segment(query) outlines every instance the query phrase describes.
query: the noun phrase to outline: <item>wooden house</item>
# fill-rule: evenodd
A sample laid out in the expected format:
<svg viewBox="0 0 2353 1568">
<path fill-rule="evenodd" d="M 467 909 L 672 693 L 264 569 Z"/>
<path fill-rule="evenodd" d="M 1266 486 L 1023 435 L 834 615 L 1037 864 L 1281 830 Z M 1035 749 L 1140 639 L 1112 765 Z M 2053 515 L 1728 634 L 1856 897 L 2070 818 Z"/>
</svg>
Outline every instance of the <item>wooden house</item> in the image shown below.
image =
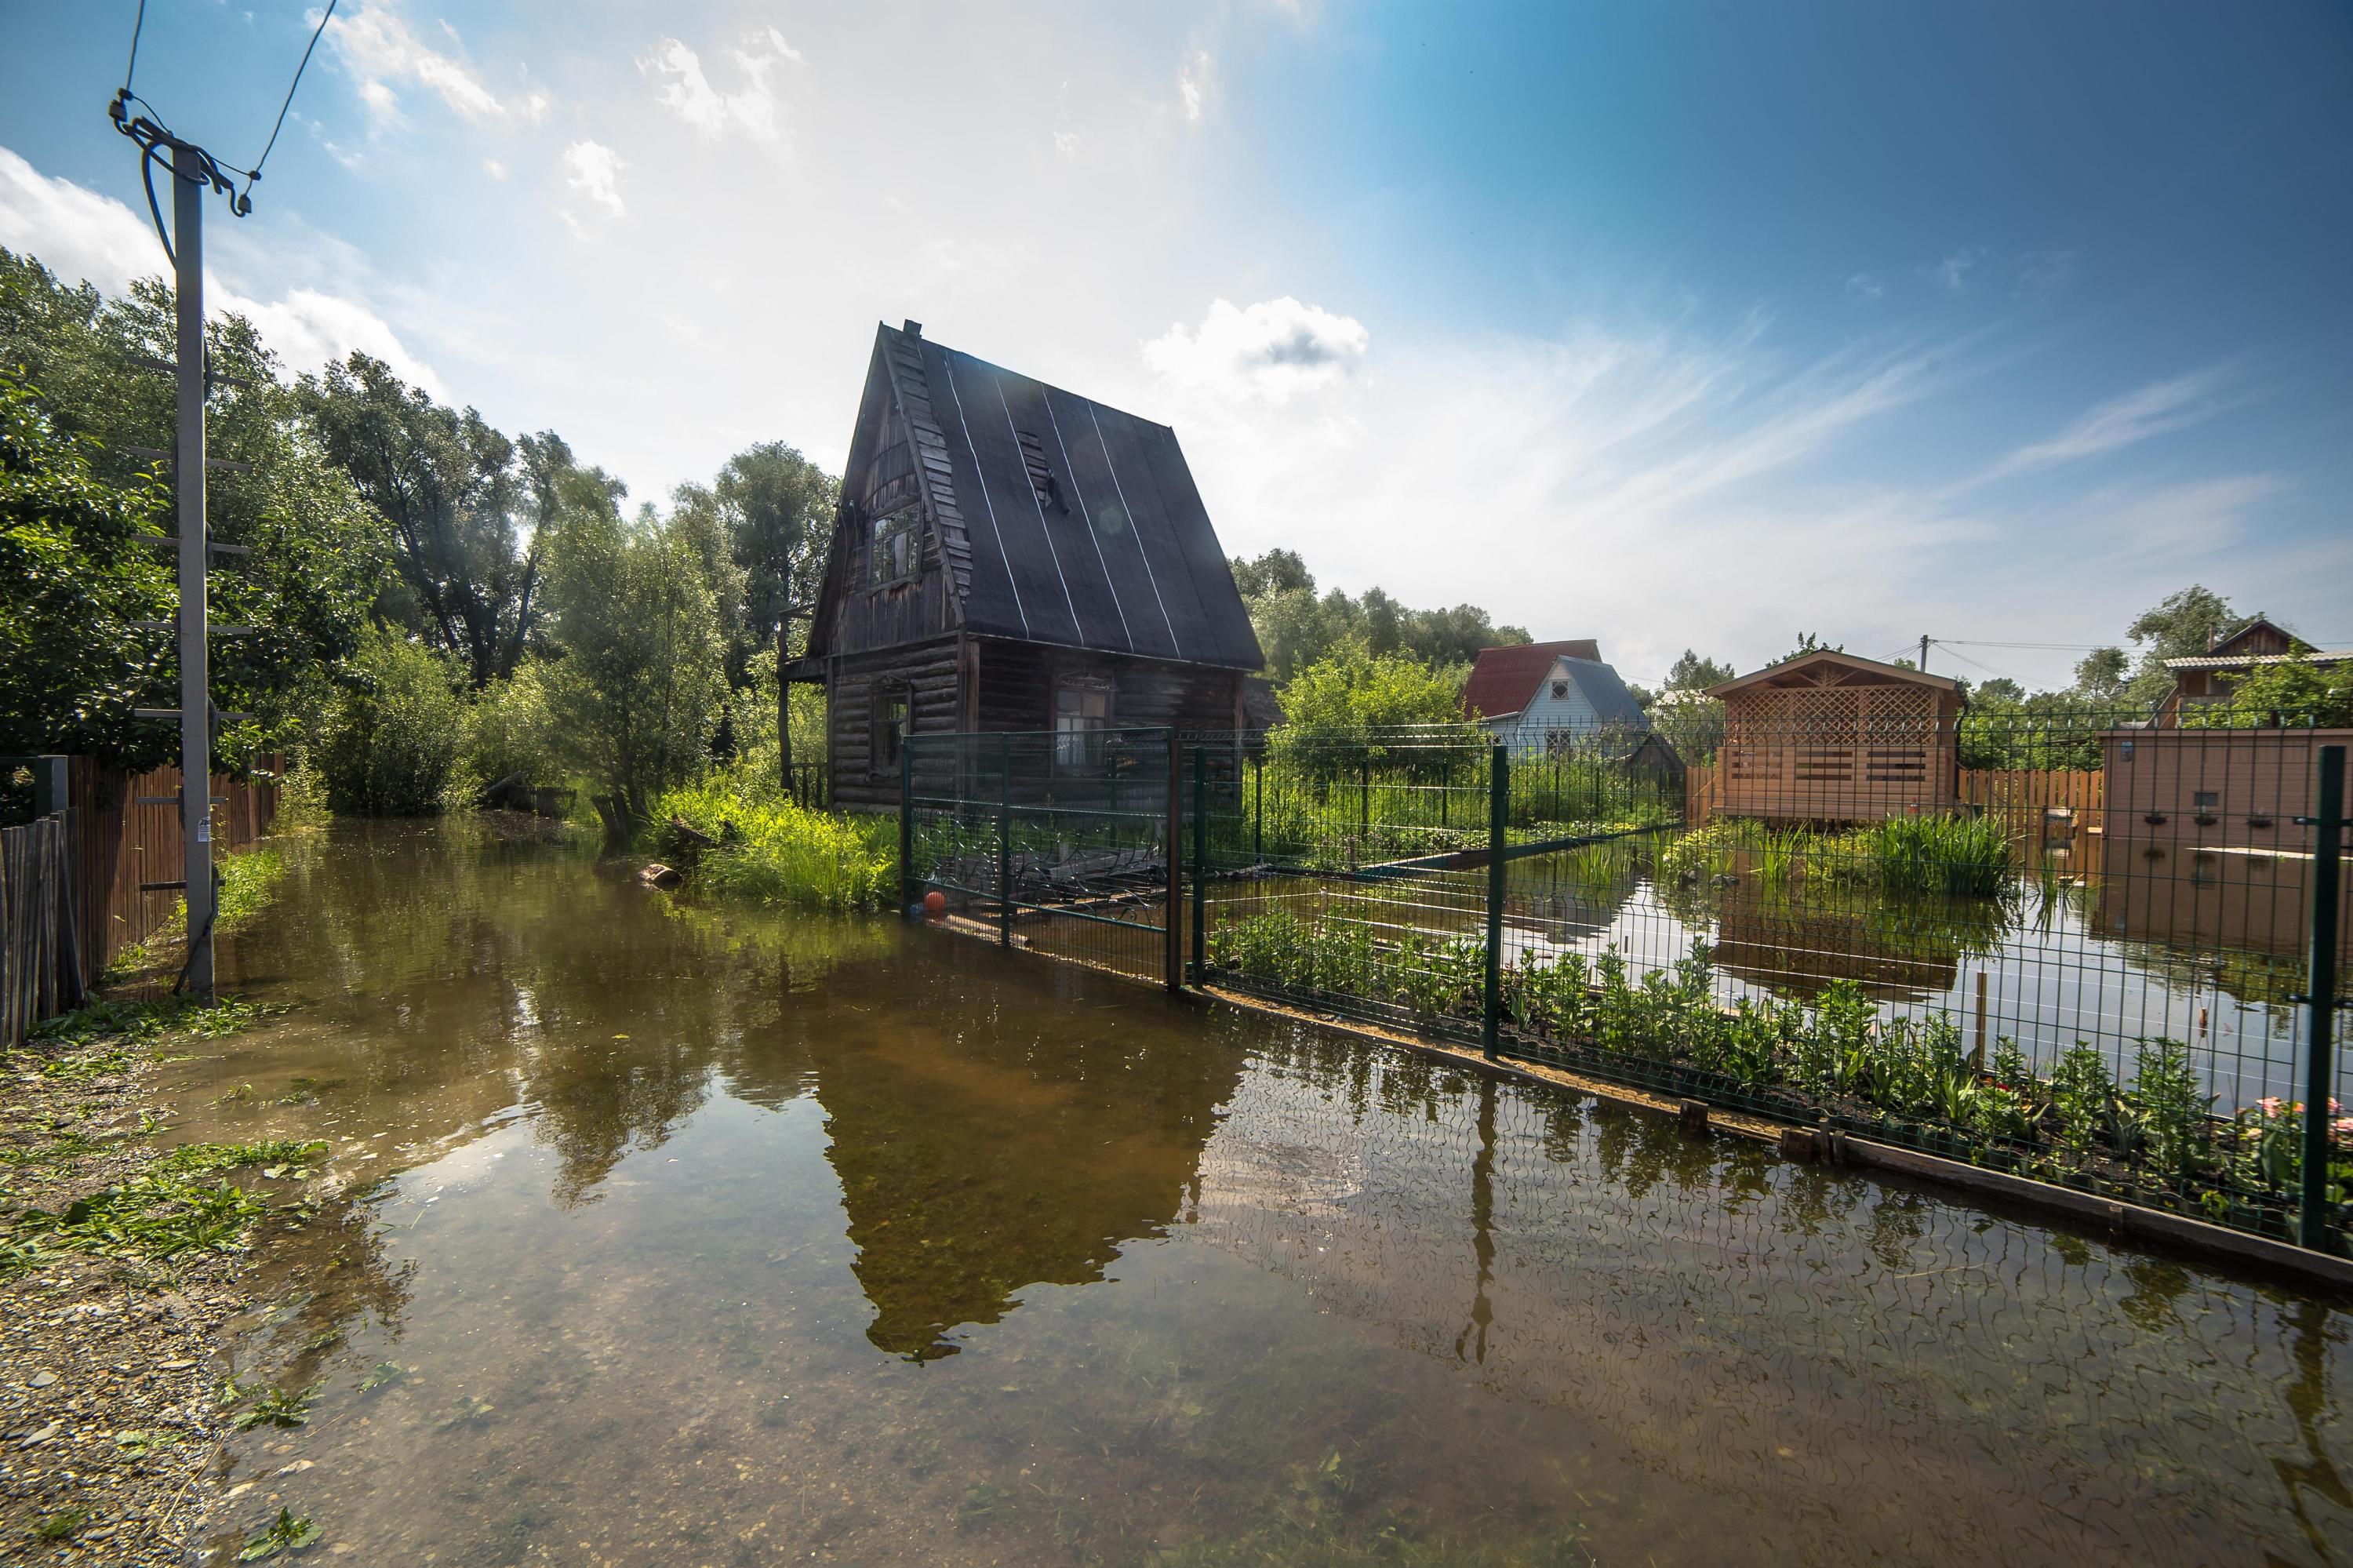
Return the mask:
<svg viewBox="0 0 2353 1568">
<path fill-rule="evenodd" d="M 1264 662 L 1250 623 L 1173 430 L 936 344 L 913 322 L 879 328 L 842 480 L 842 493 L 806 655 L 786 669 L 788 680 L 822 683 L 827 693 L 831 800 L 844 806 L 896 804 L 902 743 L 909 734 L 1054 731 L 1054 765 L 1082 771 L 1094 763 L 1104 729 L 1169 726 L 1223 731 L 1245 727 L 1244 679 Z"/>
<path fill-rule="evenodd" d="M 2293 662 L 2332 665 L 2353 662 L 2353 650 L 2318 651 L 2265 618 L 2257 617 L 2212 646 L 2205 654 L 2168 659 L 2164 666 L 2174 678 L 2175 687 L 2158 705 L 2157 724 L 2168 727 L 2179 724 L 2184 708 L 2230 701 L 2233 683 L 2262 666 Z"/>
<path fill-rule="evenodd" d="M 1794 658 L 1708 689 L 1725 704 L 1725 736 L 1717 755 L 1719 800 L 1715 810 L 1730 815 L 1827 822 L 1873 821 L 1893 816 L 1951 811 L 1959 809 L 1957 726 L 1964 699 L 1953 679 L 1825 650 Z"/>
<path fill-rule="evenodd" d="M 1461 697 L 1464 713 L 1523 756 L 1572 747 L 1581 737 L 1607 732 L 1631 736 L 1648 728 L 1642 710 L 1612 667 L 1601 660 L 1595 640 L 1575 639 L 1482 649 Z"/>
</svg>

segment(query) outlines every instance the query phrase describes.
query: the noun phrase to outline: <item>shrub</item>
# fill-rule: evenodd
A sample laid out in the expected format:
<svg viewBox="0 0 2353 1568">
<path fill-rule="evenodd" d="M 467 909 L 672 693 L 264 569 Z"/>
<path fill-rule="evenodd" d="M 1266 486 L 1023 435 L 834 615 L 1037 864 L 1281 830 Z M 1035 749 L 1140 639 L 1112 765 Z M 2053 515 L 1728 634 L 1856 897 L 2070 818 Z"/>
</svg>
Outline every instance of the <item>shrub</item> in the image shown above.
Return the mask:
<svg viewBox="0 0 2353 1568">
<path fill-rule="evenodd" d="M 695 850 L 694 881 L 699 887 L 759 903 L 841 911 L 888 907 L 897 897 L 897 824 L 894 816 L 834 814 L 733 788 L 730 776 L 720 772 L 696 784 L 671 789 L 659 797 L 654 810 L 665 826 L 656 831 L 671 851 L 687 859 L 687 838 L 667 825 L 674 819 L 717 845 Z"/>
<path fill-rule="evenodd" d="M 355 681 L 331 705 L 316 756 L 330 806 L 338 813 L 391 817 L 438 813 L 458 771 L 464 730 L 464 710 L 451 669 L 434 652 L 388 634 L 377 634 L 354 660 Z"/>
<path fill-rule="evenodd" d="M 553 744 L 552 725 L 541 668 L 536 662 L 525 662 L 510 679 L 493 679 L 478 693 L 465 715 L 464 758 L 474 782 L 486 786 L 513 777 L 527 785 L 550 784 L 562 777 Z"/>
</svg>

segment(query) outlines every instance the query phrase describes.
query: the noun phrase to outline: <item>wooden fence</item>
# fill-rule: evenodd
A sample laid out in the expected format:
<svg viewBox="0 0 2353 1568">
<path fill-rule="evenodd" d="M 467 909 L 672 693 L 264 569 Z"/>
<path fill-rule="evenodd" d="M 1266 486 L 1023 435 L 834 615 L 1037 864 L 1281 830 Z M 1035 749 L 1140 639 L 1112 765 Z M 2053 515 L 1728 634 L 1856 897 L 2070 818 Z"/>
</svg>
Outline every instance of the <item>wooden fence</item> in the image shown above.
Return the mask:
<svg viewBox="0 0 2353 1568">
<path fill-rule="evenodd" d="M 71 763 L 70 804 L 79 842 L 78 897 L 81 924 L 81 949 L 89 972 L 95 977 L 122 950 L 149 939 L 174 917 L 182 895 L 176 888 L 143 890 L 142 885 L 179 881 L 184 874 L 183 837 L 177 800 L 182 773 L 174 767 L 131 776 L 78 757 Z M 217 773 L 212 779 L 216 855 L 246 847 L 266 832 L 277 809 L 282 758 L 269 755 L 255 759 L 255 778 L 241 782 Z"/>
<path fill-rule="evenodd" d="M 79 1004 L 86 985 L 75 902 L 79 887 L 73 867 L 73 834 L 68 815 L 51 814 L 22 825 L 0 829 L 0 1049 L 17 1045 L 37 1022 Z"/>
<path fill-rule="evenodd" d="M 2101 821 L 2104 773 L 2085 770 L 1961 769 L 1957 772 L 1957 799 L 1964 806 L 2000 815 L 2007 835 L 2018 842 L 2076 836 L 2096 831 Z M 1685 778 L 1684 819 L 1686 826 L 1697 828 L 1727 812 L 1720 764 L 1687 767 Z"/>
</svg>

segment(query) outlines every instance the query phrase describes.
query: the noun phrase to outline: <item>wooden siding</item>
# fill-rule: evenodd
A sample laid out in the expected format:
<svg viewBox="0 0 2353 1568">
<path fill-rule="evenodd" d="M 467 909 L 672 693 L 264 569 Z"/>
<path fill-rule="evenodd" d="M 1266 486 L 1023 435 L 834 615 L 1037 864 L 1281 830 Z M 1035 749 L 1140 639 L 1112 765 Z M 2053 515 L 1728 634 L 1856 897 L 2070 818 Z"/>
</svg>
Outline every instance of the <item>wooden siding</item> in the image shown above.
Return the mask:
<svg viewBox="0 0 2353 1568">
<path fill-rule="evenodd" d="M 1052 727 L 1052 695 L 1055 681 L 1071 677 L 1107 680 L 1112 685 L 1110 726 L 1121 728 L 1173 726 L 1198 730 L 1228 730 L 1240 727 L 1241 673 L 1204 666 L 997 640 L 975 640 L 980 654 L 976 728 L 982 731 L 1042 730 Z"/>
<path fill-rule="evenodd" d="M 907 694 L 909 734 L 953 733 L 962 728 L 963 654 L 960 639 L 952 637 L 835 661 L 828 675 L 828 745 L 832 802 L 839 808 L 896 808 L 901 786 L 895 771 L 886 768 L 876 777 L 871 754 L 871 726 L 874 699 L 894 691 Z"/>
<path fill-rule="evenodd" d="M 1958 708 L 1953 696 L 1921 683 L 1842 677 L 1833 683 L 1757 684 L 1726 693 L 1726 734 L 1716 760 L 1721 810 L 1731 814 L 1789 821 L 1849 821 L 1953 809 L 1958 804 L 1955 730 Z"/>
<path fill-rule="evenodd" d="M 2314 830 L 2295 824 L 2295 817 L 2313 814 L 2317 749 L 2324 745 L 2353 745 L 2353 730 L 2150 729 L 2107 733 L 2102 736 L 2106 788 L 2103 817 L 2111 842 L 2135 841 L 2190 849 L 2234 849 L 2310 854 Z"/>
<path fill-rule="evenodd" d="M 181 897 L 177 890 L 142 891 L 142 884 L 180 880 L 184 871 L 183 836 L 177 803 L 139 805 L 140 800 L 177 797 L 182 774 L 174 767 L 132 776 L 100 766 L 92 758 L 74 758 L 70 768 L 70 795 L 79 844 L 79 886 L 77 895 L 87 971 L 95 978 L 122 949 L 145 941 L 172 918 Z M 258 758 L 259 777 L 239 782 L 222 773 L 211 779 L 211 793 L 227 800 L 214 808 L 216 854 L 246 847 L 266 832 L 277 808 L 279 789 L 274 779 L 283 761 L 275 756 Z"/>
<path fill-rule="evenodd" d="M 2053 853 L 2064 849 L 2088 856 L 2087 841 L 2096 838 L 2103 825 L 2104 776 L 2096 771 L 2061 770 L 1962 769 L 1957 774 L 1956 801 L 1958 809 L 1977 809 L 2000 816 L 2007 835 L 2013 842 L 2040 843 Z M 1697 828 L 1727 812 L 1721 768 L 1716 765 L 1690 765 L 1685 770 L 1685 825 Z"/>
</svg>

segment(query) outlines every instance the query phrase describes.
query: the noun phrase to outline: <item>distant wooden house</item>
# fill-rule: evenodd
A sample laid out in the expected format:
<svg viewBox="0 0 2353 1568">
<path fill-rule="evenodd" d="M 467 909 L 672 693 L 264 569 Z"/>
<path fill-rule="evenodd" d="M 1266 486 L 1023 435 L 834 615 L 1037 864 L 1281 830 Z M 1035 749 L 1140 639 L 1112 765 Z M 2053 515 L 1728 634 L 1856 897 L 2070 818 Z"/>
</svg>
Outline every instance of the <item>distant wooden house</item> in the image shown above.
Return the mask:
<svg viewBox="0 0 2353 1568">
<path fill-rule="evenodd" d="M 1717 754 L 1720 797 L 1714 810 L 1730 815 L 1815 821 L 1855 821 L 1958 809 L 1957 724 L 1964 702 L 1957 681 L 1852 655 L 1824 651 L 1788 660 L 1708 689 L 1725 704 L 1725 736 Z"/>
<path fill-rule="evenodd" d="M 2156 721 L 2161 728 L 2179 725 L 2185 708 L 2229 701 L 2234 681 L 2263 666 L 2297 662 L 2327 665 L 2353 662 L 2353 650 L 2317 650 L 2265 618 L 2258 617 L 2242 626 L 2202 654 L 2168 659 L 2164 662 L 2176 685 L 2159 705 Z"/>
<path fill-rule="evenodd" d="M 1523 755 L 1576 745 L 1581 738 L 1605 731 L 1630 736 L 1649 727 L 1641 706 L 1610 665 L 1601 660 L 1595 640 L 1577 639 L 1481 649 L 1462 695 L 1463 712 Z"/>
<path fill-rule="evenodd" d="M 1053 730 L 1055 764 L 1081 771 L 1094 764 L 1103 729 L 1167 726 L 1230 731 L 1245 726 L 1244 682 L 1264 658 L 1173 430 L 931 342 L 914 322 L 879 329 L 855 428 L 807 652 L 786 669 L 788 680 L 822 683 L 827 693 L 831 800 L 847 806 L 896 803 L 902 744 L 909 734 Z"/>
</svg>

